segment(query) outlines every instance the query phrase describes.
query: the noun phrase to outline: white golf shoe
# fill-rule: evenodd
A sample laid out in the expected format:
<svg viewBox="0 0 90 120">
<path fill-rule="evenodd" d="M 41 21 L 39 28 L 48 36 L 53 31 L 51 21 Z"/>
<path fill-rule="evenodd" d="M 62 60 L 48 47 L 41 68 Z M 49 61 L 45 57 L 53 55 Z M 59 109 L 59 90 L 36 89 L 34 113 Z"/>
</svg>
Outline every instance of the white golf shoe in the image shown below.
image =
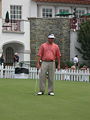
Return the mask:
<svg viewBox="0 0 90 120">
<path fill-rule="evenodd" d="M 40 91 L 40 92 L 37 93 L 37 95 L 43 95 L 44 93 Z"/>
<path fill-rule="evenodd" d="M 51 92 L 49 93 L 48 94 L 48 95 L 53 96 L 55 95 L 53 94 L 55 93 Z"/>
</svg>

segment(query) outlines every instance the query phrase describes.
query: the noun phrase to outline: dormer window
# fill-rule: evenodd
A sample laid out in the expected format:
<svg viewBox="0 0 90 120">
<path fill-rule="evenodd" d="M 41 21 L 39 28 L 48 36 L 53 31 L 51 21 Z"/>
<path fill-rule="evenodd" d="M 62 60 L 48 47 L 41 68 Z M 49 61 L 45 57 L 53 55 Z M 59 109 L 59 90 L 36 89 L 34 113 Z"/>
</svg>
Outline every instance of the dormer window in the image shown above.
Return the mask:
<svg viewBox="0 0 90 120">
<path fill-rule="evenodd" d="M 45 18 L 52 18 L 52 9 L 50 8 L 43 8 L 42 11 L 42 17 Z"/>
</svg>

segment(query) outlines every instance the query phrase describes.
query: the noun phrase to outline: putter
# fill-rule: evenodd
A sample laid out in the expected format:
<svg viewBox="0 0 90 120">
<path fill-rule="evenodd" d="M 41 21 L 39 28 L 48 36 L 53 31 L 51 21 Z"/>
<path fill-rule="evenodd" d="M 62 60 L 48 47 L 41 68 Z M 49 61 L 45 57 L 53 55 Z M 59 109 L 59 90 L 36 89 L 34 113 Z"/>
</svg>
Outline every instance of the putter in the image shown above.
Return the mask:
<svg viewBox="0 0 90 120">
<path fill-rule="evenodd" d="M 38 80 L 37 76 L 38 76 L 39 69 L 37 69 L 37 72 L 35 85 L 35 95 L 37 95 L 37 86 Z"/>
</svg>

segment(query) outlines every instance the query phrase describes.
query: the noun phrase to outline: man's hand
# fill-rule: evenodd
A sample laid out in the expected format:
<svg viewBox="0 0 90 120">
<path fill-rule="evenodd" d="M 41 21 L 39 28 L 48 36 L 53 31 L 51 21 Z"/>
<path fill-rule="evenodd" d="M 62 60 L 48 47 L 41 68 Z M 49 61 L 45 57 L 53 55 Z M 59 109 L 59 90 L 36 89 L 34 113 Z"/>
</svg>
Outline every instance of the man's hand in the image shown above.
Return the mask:
<svg viewBox="0 0 90 120">
<path fill-rule="evenodd" d="M 39 68 L 40 70 L 40 64 L 38 62 L 36 66 L 38 70 Z"/>
<path fill-rule="evenodd" d="M 41 57 L 39 55 L 38 57 L 37 60 L 38 58 L 36 66 L 38 70 L 39 70 L 41 66 L 40 63 Z"/>
</svg>

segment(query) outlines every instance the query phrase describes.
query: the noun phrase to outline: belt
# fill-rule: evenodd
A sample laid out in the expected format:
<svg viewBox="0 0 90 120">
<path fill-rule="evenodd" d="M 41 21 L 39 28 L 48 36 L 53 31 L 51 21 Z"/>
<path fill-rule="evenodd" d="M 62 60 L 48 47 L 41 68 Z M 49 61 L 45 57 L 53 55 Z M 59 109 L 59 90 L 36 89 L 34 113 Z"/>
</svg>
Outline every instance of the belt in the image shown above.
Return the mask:
<svg viewBox="0 0 90 120">
<path fill-rule="evenodd" d="M 43 62 L 55 62 L 55 60 L 43 60 Z"/>
</svg>

